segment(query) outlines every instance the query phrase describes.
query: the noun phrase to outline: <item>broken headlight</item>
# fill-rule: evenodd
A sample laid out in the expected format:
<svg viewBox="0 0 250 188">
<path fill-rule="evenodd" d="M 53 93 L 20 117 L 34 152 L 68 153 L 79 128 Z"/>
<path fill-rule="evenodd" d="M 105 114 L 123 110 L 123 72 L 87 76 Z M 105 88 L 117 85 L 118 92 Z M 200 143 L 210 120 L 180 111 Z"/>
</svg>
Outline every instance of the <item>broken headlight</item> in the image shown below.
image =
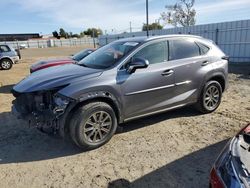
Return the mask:
<svg viewBox="0 0 250 188">
<path fill-rule="evenodd" d="M 64 113 L 66 108 L 70 102 L 70 99 L 69 98 L 59 94 L 55 94 L 53 98 L 55 106 L 53 110 L 53 113 L 59 115 Z"/>
</svg>

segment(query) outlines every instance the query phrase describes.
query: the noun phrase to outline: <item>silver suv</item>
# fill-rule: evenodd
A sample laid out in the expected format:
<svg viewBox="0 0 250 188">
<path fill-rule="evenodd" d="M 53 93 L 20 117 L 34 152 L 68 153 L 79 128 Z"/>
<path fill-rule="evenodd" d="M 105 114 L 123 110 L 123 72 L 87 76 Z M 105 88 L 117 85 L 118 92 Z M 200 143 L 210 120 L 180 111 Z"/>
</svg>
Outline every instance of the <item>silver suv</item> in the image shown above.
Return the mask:
<svg viewBox="0 0 250 188">
<path fill-rule="evenodd" d="M 7 45 L 0 45 L 0 68 L 6 70 L 7 70 L 11 69 L 13 64 L 18 62 L 18 61 L 20 57 L 20 52 Z"/>
<path fill-rule="evenodd" d="M 76 64 L 71 64 L 53 67 L 36 72 L 23 80 L 14 87 L 12 92 L 16 98 L 13 102 L 13 112 L 18 116 L 28 120 L 31 124 L 44 131 L 50 130 L 63 136 L 69 135 L 78 147 L 92 149 L 98 147 L 109 141 L 116 130 L 118 124 L 137 118 L 193 104 L 203 113 L 210 113 L 218 107 L 221 101 L 222 93 L 227 86 L 228 58 L 212 41 L 197 36 L 177 35 L 168 35 L 153 37 L 138 37 L 119 40 L 98 49 Z"/>
</svg>

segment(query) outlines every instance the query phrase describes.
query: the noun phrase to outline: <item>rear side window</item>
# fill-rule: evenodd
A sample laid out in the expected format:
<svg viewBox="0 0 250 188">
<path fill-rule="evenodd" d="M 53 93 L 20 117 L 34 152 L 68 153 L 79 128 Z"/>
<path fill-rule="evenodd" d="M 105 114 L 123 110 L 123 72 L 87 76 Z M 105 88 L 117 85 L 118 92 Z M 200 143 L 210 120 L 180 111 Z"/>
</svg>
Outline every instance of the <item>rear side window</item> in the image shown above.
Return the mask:
<svg viewBox="0 0 250 188">
<path fill-rule="evenodd" d="M 138 57 L 143 58 L 148 60 L 150 64 L 160 63 L 166 61 L 167 59 L 167 57 L 166 42 L 164 41 L 160 42 L 157 42 L 149 45 L 145 47 L 138 52 L 133 56 L 133 58 Z"/>
<path fill-rule="evenodd" d="M 177 39 L 179 40 L 170 40 L 169 43 L 169 52 L 170 52 L 169 56 L 169 60 L 174 60 L 188 58 L 198 56 L 200 55 L 200 49 L 198 45 L 195 42 L 181 39 L 183 40 Z"/>
<path fill-rule="evenodd" d="M 203 44 L 199 42 L 196 42 L 200 49 L 200 55 L 203 55 L 207 53 L 210 49 L 210 48 Z"/>
<path fill-rule="evenodd" d="M 11 49 L 7 46 L 3 45 L 0 46 L 0 51 L 3 52 L 9 52 L 10 50 Z"/>
</svg>

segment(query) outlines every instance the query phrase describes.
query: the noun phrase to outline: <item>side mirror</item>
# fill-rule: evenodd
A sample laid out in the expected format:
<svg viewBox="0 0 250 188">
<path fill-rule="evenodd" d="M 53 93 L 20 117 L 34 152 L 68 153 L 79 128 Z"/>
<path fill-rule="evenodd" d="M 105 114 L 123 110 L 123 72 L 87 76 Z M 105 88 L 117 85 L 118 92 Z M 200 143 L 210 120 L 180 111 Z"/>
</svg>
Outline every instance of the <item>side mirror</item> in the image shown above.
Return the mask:
<svg viewBox="0 0 250 188">
<path fill-rule="evenodd" d="M 129 64 L 128 69 L 127 67 L 127 72 L 130 74 L 134 73 L 136 69 L 138 69 L 147 68 L 149 64 L 148 60 L 141 58 L 134 58 Z"/>
</svg>

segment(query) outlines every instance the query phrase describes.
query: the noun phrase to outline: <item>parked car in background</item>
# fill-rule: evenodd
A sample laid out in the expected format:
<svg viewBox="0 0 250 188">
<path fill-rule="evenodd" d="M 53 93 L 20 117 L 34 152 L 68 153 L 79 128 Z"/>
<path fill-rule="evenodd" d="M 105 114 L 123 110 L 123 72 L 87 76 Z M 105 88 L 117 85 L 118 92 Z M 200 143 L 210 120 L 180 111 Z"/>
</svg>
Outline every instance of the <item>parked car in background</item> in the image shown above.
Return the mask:
<svg viewBox="0 0 250 188">
<path fill-rule="evenodd" d="M 234 137 L 229 141 L 213 166 L 210 175 L 210 188 L 250 188 L 250 124 L 244 128 Z"/>
<path fill-rule="evenodd" d="M 19 53 L 21 52 L 17 51 L 8 45 L 3 44 L 5 45 L 0 45 L 0 68 L 4 70 L 8 70 L 11 69 L 13 64 L 17 63 L 20 58 L 20 54 Z"/>
<path fill-rule="evenodd" d="M 76 64 L 70 64 L 62 66 L 52 67 L 48 70 L 43 70 L 31 75 L 14 86 L 12 92 L 16 99 L 13 102 L 12 112 L 19 117 L 27 120 L 38 128 L 44 130 L 51 129 L 54 133 L 58 133 L 63 137 L 69 135 L 76 145 L 85 149 L 94 149 L 108 142 L 116 131 L 117 125 L 130 120 L 173 109 L 193 104 L 203 113 L 210 113 L 217 109 L 220 104 L 223 91 L 227 88 L 228 59 L 222 51 L 211 41 L 197 36 L 183 35 L 165 35 L 167 36 L 139 37 L 118 40 L 100 48 L 86 57 Z"/>
<path fill-rule="evenodd" d="M 32 73 L 36 71 L 50 67 L 55 66 L 66 64 L 70 64 L 79 62 L 81 60 L 90 54 L 94 51 L 96 50 L 94 49 L 87 49 L 83 50 L 70 57 L 62 59 L 57 59 L 45 60 L 39 61 L 36 63 L 32 65 L 31 65 L 30 69 L 30 73 Z"/>
<path fill-rule="evenodd" d="M 19 49 L 27 49 L 29 47 L 25 44 L 20 44 L 19 47 Z"/>
</svg>

